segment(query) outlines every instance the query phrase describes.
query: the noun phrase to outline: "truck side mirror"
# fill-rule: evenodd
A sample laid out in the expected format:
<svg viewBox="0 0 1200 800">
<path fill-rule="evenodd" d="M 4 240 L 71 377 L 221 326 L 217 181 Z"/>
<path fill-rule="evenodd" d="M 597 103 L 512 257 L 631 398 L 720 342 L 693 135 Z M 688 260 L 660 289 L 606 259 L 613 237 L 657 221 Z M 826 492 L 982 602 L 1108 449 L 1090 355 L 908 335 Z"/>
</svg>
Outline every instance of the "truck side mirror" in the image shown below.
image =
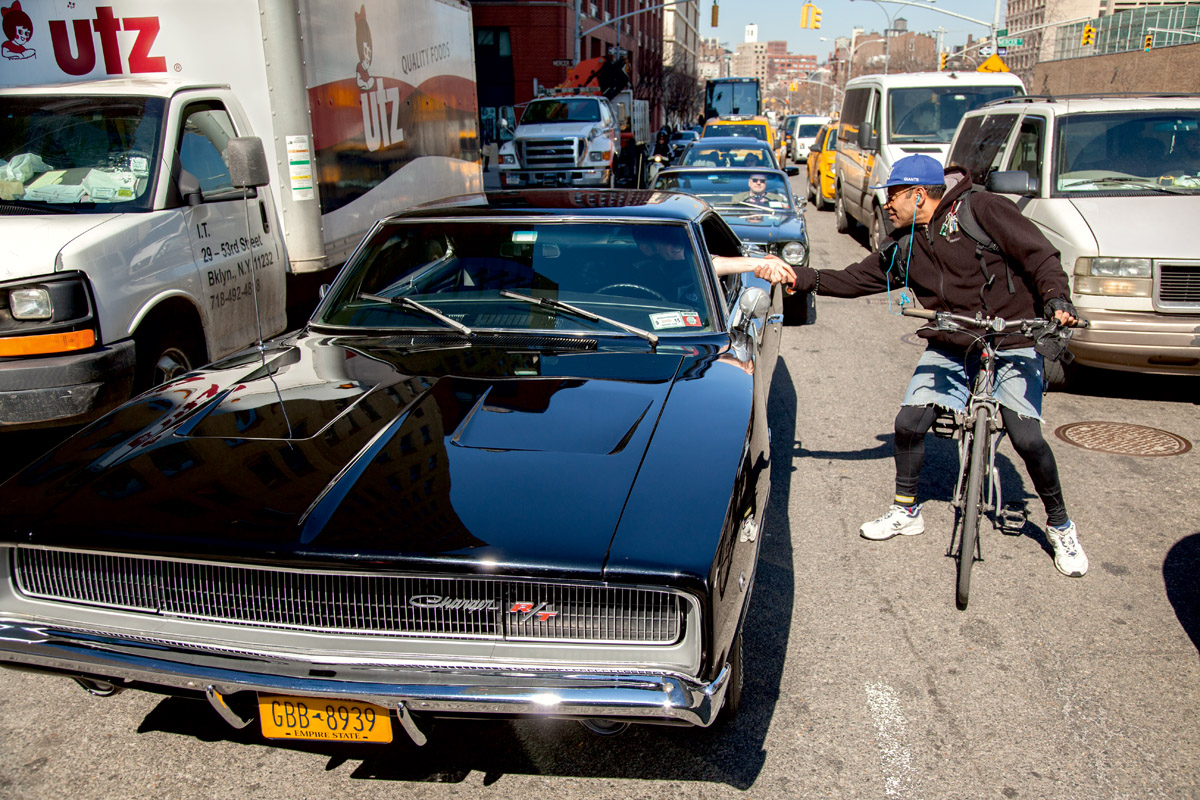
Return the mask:
<svg viewBox="0 0 1200 800">
<path fill-rule="evenodd" d="M 1020 170 L 1016 171 L 996 171 L 989 174 L 986 180 L 986 190 L 996 193 L 1029 196 L 1036 196 L 1039 190 L 1037 177 L 1029 175 L 1026 171 Z"/>
<path fill-rule="evenodd" d="M 198 205 L 203 201 L 200 183 L 197 177 L 187 170 L 180 169 L 179 172 L 177 183 L 179 193 L 185 203 L 189 206 L 194 206 Z"/>
<path fill-rule="evenodd" d="M 226 157 L 233 187 L 242 188 L 263 186 L 268 184 L 270 180 L 268 167 L 262 142 L 259 137 L 234 137 L 227 142 Z"/>
</svg>

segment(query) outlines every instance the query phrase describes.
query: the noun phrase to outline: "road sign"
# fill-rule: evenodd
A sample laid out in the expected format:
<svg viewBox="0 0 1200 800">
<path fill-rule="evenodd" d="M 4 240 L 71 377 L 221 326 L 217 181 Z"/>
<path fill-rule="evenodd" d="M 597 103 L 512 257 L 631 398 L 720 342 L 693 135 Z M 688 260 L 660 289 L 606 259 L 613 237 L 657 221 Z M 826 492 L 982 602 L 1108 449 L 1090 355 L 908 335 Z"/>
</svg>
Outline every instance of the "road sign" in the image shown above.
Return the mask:
<svg viewBox="0 0 1200 800">
<path fill-rule="evenodd" d="M 1023 39 L 1017 38 L 1006 37 L 1004 38 L 998 38 L 997 43 L 999 47 L 1018 47 L 1023 45 Z"/>
<path fill-rule="evenodd" d="M 1010 68 L 997 56 L 994 55 L 987 58 L 977 69 L 977 71 L 984 72 L 1008 72 Z"/>
<path fill-rule="evenodd" d="M 989 45 L 984 45 L 979 48 L 979 52 L 981 56 L 987 57 L 992 54 L 992 47 Z"/>
<path fill-rule="evenodd" d="M 1008 32 L 1007 28 L 1003 29 L 998 29 L 995 35 L 998 37 L 1003 37 L 1007 36 Z"/>
<path fill-rule="evenodd" d="M 554 66 L 564 67 L 564 66 L 568 67 L 573 65 L 574 62 L 570 59 L 556 59 L 552 62 Z"/>
<path fill-rule="evenodd" d="M 1000 46 L 1002 47 L 997 47 L 997 55 L 1002 56 L 1007 55 L 1007 47 Z"/>
</svg>

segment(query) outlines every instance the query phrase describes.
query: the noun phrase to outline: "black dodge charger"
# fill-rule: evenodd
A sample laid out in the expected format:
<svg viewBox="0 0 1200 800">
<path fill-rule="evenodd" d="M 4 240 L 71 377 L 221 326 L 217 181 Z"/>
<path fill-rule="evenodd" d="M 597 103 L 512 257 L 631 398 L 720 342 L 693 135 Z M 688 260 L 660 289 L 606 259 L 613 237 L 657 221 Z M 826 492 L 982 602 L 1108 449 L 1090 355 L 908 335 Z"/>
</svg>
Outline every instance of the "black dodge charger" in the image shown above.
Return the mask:
<svg viewBox="0 0 1200 800">
<path fill-rule="evenodd" d="M 711 255 L 740 255 L 739 238 L 707 202 L 678 193 L 549 190 L 497 194 L 428 206 L 381 220 L 363 240 L 304 328 L 158 386 L 97 421 L 0 486 L 0 664 L 60 674 L 103 696 L 125 688 L 203 697 L 233 726 L 257 725 L 265 738 L 390 742 L 397 724 L 421 744 L 422 719 L 443 714 L 571 717 L 602 733 L 635 721 L 706 726 L 738 706 L 744 674 L 740 633 L 752 589 L 769 486 L 767 399 L 781 328 L 782 293 L 750 275 L 716 276 Z"/>
</svg>

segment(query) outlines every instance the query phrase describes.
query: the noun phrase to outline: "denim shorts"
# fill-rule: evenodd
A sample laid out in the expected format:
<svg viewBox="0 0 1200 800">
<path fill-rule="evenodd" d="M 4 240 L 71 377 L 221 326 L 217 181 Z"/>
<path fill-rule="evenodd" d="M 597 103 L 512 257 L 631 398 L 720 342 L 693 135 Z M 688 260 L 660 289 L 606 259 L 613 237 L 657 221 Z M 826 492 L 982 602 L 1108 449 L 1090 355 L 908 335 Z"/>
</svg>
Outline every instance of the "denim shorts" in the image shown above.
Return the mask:
<svg viewBox="0 0 1200 800">
<path fill-rule="evenodd" d="M 970 391 L 970 384 L 979 370 L 980 362 L 977 349 L 968 356 L 939 349 L 929 346 L 921 357 L 908 386 L 902 406 L 924 406 L 931 405 L 957 411 L 964 411 Z M 1043 393 L 1043 358 L 1032 347 L 998 351 L 994 393 L 1000 405 L 1013 411 L 1024 417 L 1041 420 L 1041 405 Z"/>
</svg>

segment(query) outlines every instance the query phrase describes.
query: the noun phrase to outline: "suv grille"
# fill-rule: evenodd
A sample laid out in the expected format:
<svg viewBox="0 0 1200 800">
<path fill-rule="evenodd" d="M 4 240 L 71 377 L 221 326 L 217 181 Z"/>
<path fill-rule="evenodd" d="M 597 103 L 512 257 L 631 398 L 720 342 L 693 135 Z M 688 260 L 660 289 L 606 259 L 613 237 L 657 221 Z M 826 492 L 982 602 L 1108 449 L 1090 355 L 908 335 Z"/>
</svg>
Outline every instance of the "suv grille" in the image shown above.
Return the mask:
<svg viewBox="0 0 1200 800">
<path fill-rule="evenodd" d="M 1157 304 L 1165 310 L 1178 310 L 1200 311 L 1200 265 L 1160 264 Z"/>
<path fill-rule="evenodd" d="M 309 631 L 355 634 L 638 644 L 673 644 L 680 639 L 685 602 L 681 596 L 658 590 L 472 578 L 437 578 L 284 570 L 95 553 L 21 548 L 14 551 L 14 570 L 20 592 L 29 597 L 170 617 Z"/>
<path fill-rule="evenodd" d="M 522 167 L 529 169 L 568 169 L 577 168 L 581 153 L 578 151 L 579 141 L 572 138 L 561 139 L 525 140 L 519 143 Z"/>
</svg>

